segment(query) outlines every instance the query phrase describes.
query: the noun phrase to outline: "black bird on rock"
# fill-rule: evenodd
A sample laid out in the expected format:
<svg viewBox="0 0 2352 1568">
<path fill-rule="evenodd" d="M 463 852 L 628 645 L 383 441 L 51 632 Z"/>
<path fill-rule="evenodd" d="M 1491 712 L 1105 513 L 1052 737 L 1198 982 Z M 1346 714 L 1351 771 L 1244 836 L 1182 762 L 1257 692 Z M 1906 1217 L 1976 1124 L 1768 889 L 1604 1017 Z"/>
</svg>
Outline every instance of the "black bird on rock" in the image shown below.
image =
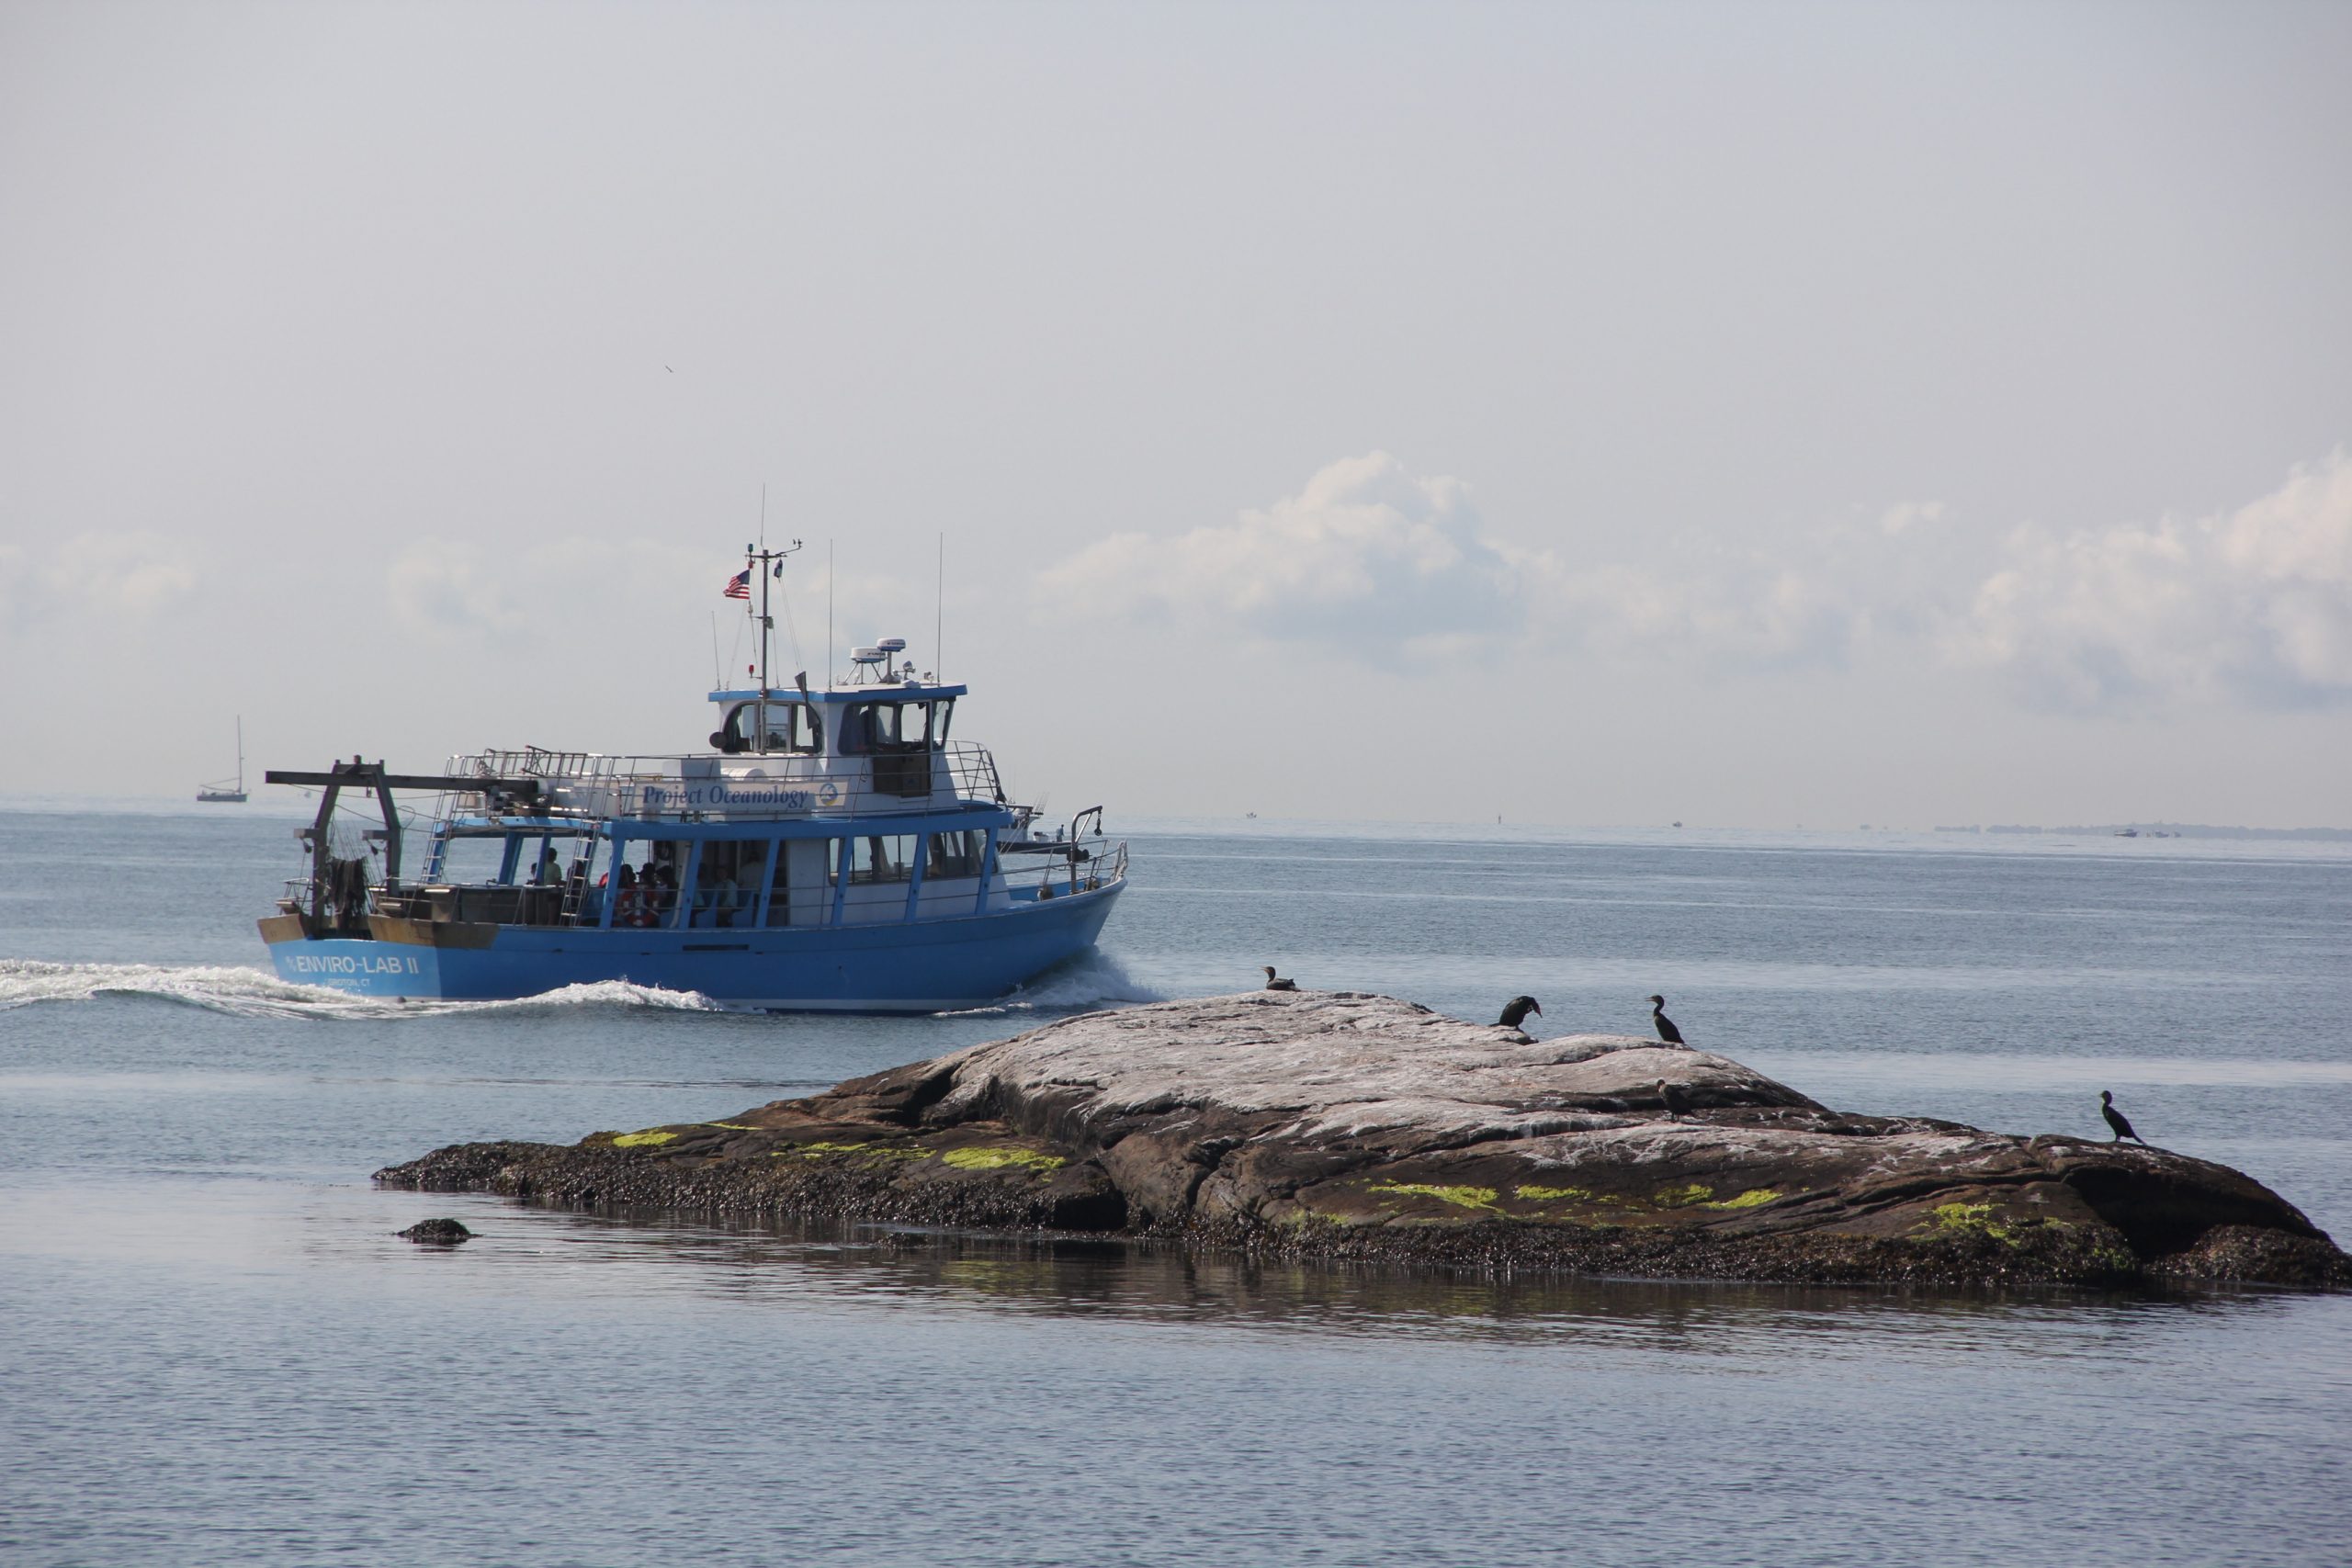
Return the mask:
<svg viewBox="0 0 2352 1568">
<path fill-rule="evenodd" d="M 2118 1142 L 2127 1138 L 2142 1143 L 2145 1146 L 2145 1140 L 2136 1134 L 2128 1119 L 2113 1106 L 2111 1091 L 2101 1090 L 2101 1109 L 2103 1117 L 2114 1134 L 2112 1140 Z"/>
<path fill-rule="evenodd" d="M 1692 1103 L 1680 1087 L 1660 1077 L 1657 1082 L 1657 1089 L 1663 1105 L 1669 1115 L 1678 1117 L 1693 1110 Z"/>
<path fill-rule="evenodd" d="M 1294 980 L 1278 976 L 1276 970 L 1272 965 L 1262 966 L 1268 978 L 1264 989 L 1277 991 L 1295 991 L 1297 987 Z"/>
<path fill-rule="evenodd" d="M 1681 1045 L 1685 1043 L 1683 1037 L 1678 1027 L 1663 1013 L 1664 997 L 1654 995 L 1648 998 L 1653 1005 L 1654 1021 L 1657 1034 L 1662 1041 L 1669 1044 Z"/>
<path fill-rule="evenodd" d="M 1505 1004 L 1498 1021 L 1498 1027 L 1520 1028 L 1530 1012 L 1540 1016 L 1543 1010 L 1536 999 L 1530 996 L 1521 995 L 1514 998 Z"/>
</svg>

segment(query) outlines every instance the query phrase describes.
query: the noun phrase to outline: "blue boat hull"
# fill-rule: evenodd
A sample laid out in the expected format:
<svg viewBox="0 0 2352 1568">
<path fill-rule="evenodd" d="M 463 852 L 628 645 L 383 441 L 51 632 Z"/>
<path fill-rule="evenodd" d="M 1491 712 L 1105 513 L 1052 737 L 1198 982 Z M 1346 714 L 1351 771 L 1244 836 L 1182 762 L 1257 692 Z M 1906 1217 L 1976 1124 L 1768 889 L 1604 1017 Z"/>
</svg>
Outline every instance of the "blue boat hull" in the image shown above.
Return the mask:
<svg viewBox="0 0 2352 1568">
<path fill-rule="evenodd" d="M 617 981 L 702 995 L 732 1007 L 794 1010 L 934 1011 L 987 1004 L 1093 945 L 1123 884 L 969 919 L 804 929 L 603 930 L 573 927 L 499 927 L 488 946 L 462 947 L 349 938 L 280 941 L 268 943 L 277 975 L 288 981 L 371 997 L 492 1001 L 540 995 L 570 986 Z"/>
</svg>

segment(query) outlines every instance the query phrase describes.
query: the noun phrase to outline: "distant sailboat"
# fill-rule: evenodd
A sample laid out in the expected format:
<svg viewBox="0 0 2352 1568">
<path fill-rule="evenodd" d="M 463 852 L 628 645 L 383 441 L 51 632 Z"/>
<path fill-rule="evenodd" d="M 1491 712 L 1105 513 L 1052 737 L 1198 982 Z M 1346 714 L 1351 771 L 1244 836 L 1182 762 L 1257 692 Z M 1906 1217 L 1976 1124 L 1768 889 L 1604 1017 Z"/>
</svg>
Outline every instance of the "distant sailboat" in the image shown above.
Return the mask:
<svg viewBox="0 0 2352 1568">
<path fill-rule="evenodd" d="M 195 796 L 199 803 L 222 803 L 240 804 L 247 802 L 247 795 L 243 776 L 242 716 L 237 719 L 237 773 L 234 782 L 221 781 L 201 786 Z"/>
</svg>

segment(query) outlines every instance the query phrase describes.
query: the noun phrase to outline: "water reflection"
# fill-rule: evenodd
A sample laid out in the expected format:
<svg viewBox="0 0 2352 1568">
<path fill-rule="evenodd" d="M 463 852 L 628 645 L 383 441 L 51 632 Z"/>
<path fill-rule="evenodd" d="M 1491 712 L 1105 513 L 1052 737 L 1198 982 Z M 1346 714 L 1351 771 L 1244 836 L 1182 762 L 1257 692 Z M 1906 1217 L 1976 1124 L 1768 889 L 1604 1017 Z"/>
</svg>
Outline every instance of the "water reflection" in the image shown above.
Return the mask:
<svg viewBox="0 0 2352 1568">
<path fill-rule="evenodd" d="M 2115 1355 L 2114 1332 L 2142 1320 L 2177 1325 L 2184 1317 L 2257 1314 L 2282 1310 L 2297 1297 L 2256 1289 L 2176 1292 L 1820 1286 L 1562 1278 L 1557 1276 L 1449 1277 L 1377 1266 L 1293 1263 L 1195 1252 L 1168 1244 L 1038 1236 L 1006 1237 L 926 1228 L 776 1219 L 681 1221 L 661 1212 L 587 1213 L 505 1206 L 467 1220 L 514 1240 L 557 1246 L 571 1264 L 667 1274 L 696 1292 L 753 1303 L 913 1303 L 933 1309 L 1261 1328 L 1329 1335 L 1519 1341 L 1567 1336 L 1639 1348 L 1753 1353 L 1761 1338 L 1808 1336 L 1820 1354 L 1845 1354 L 1861 1329 L 1873 1340 L 1909 1336 L 1948 1344 L 1999 1341 L 2008 1353 Z"/>
</svg>

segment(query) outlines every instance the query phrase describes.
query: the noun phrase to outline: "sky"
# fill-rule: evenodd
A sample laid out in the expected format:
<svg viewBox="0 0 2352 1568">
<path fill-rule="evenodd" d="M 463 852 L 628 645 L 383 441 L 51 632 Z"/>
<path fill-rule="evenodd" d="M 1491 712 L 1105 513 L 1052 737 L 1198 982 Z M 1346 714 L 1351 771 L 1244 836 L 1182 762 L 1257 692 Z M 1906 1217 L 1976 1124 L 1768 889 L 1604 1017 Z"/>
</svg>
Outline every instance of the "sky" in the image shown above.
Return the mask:
<svg viewBox="0 0 2352 1568">
<path fill-rule="evenodd" d="M 702 746 L 714 668 L 743 668 L 741 612 L 719 594 L 752 538 L 797 539 L 776 662 L 821 677 L 829 649 L 899 634 L 920 667 L 973 685 L 956 733 L 990 743 L 1015 794 L 1121 814 L 1767 827 L 2149 820 L 2352 827 L 2352 7 L 2326 5 L 150 5 L 0 0 L 0 793 L 183 795 L 232 770 L 240 716 L 252 773 L 362 754 L 413 770 L 492 745 L 646 753 Z"/>
</svg>

